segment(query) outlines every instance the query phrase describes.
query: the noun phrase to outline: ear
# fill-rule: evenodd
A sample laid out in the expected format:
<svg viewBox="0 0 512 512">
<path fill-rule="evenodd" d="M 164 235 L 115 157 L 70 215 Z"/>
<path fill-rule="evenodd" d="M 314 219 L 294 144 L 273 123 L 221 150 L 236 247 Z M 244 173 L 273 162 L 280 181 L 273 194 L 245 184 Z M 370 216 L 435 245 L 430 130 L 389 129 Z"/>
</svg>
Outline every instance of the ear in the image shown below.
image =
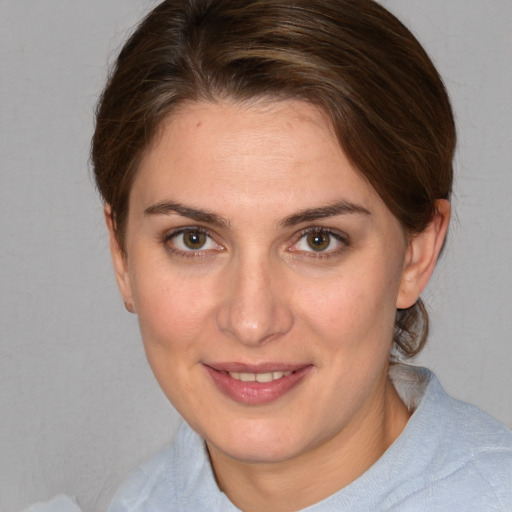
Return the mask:
<svg viewBox="0 0 512 512">
<path fill-rule="evenodd" d="M 406 253 L 401 281 L 396 304 L 397 309 L 406 309 L 415 304 L 430 278 L 432 274 L 444 243 L 449 224 L 451 208 L 448 200 L 437 200 L 436 205 L 436 212 L 431 222 L 423 231 L 413 236 L 409 243 Z"/>
<path fill-rule="evenodd" d="M 104 209 L 104 215 L 109 234 L 110 248 L 117 284 L 127 310 L 132 313 L 135 313 L 135 308 L 133 299 L 132 288 L 128 271 L 126 256 L 119 244 L 115 230 L 115 222 L 112 215 L 110 205 L 106 205 Z"/>
</svg>

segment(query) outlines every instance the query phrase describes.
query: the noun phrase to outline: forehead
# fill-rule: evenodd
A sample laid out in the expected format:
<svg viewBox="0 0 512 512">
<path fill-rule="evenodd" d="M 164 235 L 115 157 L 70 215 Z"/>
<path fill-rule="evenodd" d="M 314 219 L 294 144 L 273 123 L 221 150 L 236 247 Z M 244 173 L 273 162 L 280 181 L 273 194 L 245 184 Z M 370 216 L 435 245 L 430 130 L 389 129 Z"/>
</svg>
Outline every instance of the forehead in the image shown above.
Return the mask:
<svg viewBox="0 0 512 512">
<path fill-rule="evenodd" d="M 249 104 L 239 104 L 225 101 L 216 103 L 200 102 L 186 104 L 164 122 L 154 142 L 145 154 L 133 186 L 131 202 L 146 205 L 171 197 L 182 202 L 211 203 L 222 208 L 235 207 L 256 208 L 286 216 L 285 208 L 291 211 L 341 200 L 369 204 L 381 202 L 373 188 L 353 167 L 341 149 L 327 116 L 315 106 L 299 101 L 260 101 Z"/>
<path fill-rule="evenodd" d="M 318 148 L 328 158 L 333 156 L 344 157 L 335 136 L 328 118 L 319 108 L 302 101 L 284 101 L 256 100 L 249 103 L 238 103 L 226 101 L 212 102 L 186 102 L 162 124 L 152 145 L 146 153 L 143 164 L 155 163 L 155 157 L 169 158 L 175 163 L 216 162 L 223 160 L 238 164 L 240 171 L 248 168 L 254 160 L 271 162 L 277 159 L 283 159 L 289 163 L 301 159 L 304 163 L 318 157 Z M 305 146 L 301 145 L 305 137 L 311 142 Z M 193 152 L 184 151 L 185 148 L 198 150 Z"/>
</svg>

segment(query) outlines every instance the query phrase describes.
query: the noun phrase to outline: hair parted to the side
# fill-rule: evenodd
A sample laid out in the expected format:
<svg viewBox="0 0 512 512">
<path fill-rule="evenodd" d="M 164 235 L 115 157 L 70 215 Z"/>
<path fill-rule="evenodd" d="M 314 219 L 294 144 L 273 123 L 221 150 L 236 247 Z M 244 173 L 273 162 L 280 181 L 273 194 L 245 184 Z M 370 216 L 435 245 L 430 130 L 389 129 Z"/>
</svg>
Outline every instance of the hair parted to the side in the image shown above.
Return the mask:
<svg viewBox="0 0 512 512">
<path fill-rule="evenodd" d="M 342 148 L 356 169 L 368 180 L 411 237 L 425 229 L 434 215 L 437 199 L 449 199 L 452 183 L 452 160 L 455 147 L 455 128 L 449 100 L 440 76 L 420 44 L 405 26 L 384 8 L 372 0 L 164 0 L 144 19 L 122 49 L 98 104 L 91 156 L 98 188 L 105 202 L 110 206 L 119 244 L 123 250 L 130 190 L 141 159 L 163 121 L 185 102 L 200 100 L 215 101 L 226 99 L 243 102 L 259 98 L 304 100 L 317 106 L 328 114 Z M 397 311 L 393 354 L 408 358 L 419 352 L 424 344 L 428 330 L 428 316 L 420 299 L 411 309 Z"/>
</svg>

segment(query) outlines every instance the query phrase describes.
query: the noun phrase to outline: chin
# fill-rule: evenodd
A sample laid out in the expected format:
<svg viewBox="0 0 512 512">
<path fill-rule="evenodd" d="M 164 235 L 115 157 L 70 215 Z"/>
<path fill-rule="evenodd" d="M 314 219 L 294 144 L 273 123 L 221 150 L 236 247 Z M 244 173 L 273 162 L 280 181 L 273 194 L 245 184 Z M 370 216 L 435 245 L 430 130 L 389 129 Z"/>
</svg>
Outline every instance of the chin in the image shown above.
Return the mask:
<svg viewBox="0 0 512 512">
<path fill-rule="evenodd" d="M 299 436 L 297 426 L 292 430 L 293 422 L 289 421 L 286 425 L 276 424 L 275 420 L 269 421 L 251 420 L 236 422 L 237 424 L 219 434 L 205 432 L 204 437 L 210 450 L 213 449 L 221 452 L 232 459 L 249 463 L 278 463 L 291 459 L 306 451 L 311 443 Z"/>
</svg>

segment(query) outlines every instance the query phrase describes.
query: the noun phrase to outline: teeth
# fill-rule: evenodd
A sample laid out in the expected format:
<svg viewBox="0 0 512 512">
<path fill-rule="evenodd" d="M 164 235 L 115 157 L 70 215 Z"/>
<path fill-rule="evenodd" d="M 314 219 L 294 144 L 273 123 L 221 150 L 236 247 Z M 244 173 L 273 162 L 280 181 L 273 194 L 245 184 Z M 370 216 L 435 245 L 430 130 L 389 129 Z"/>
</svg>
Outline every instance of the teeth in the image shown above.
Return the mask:
<svg viewBox="0 0 512 512">
<path fill-rule="evenodd" d="M 272 372 L 269 373 L 266 373 L 256 374 L 256 381 L 262 383 L 270 382 L 276 379 L 274 377 Z"/>
<path fill-rule="evenodd" d="M 231 378 L 245 382 L 256 382 L 265 383 L 280 379 L 285 376 L 291 375 L 292 371 L 273 371 L 275 372 L 259 373 L 235 372 L 228 372 Z"/>
</svg>

